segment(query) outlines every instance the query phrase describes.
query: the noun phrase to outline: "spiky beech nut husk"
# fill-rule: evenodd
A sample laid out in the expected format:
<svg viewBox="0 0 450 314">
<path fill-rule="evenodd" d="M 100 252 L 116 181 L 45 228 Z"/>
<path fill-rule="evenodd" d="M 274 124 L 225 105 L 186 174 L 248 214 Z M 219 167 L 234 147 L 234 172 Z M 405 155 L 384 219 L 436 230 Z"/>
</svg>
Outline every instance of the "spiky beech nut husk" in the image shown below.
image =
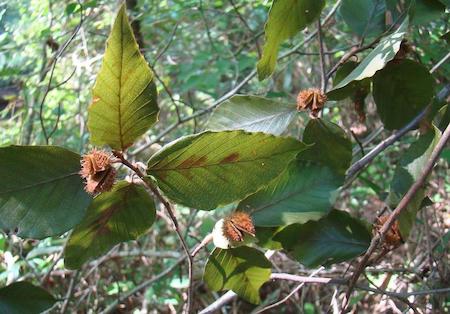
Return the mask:
<svg viewBox="0 0 450 314">
<path fill-rule="evenodd" d="M 394 223 L 386 234 L 385 237 L 385 244 L 387 247 L 394 248 L 398 247 L 402 242 L 403 244 L 403 240 L 400 233 L 399 225 L 398 221 L 395 221 Z M 375 221 L 373 231 L 374 235 L 380 232 L 381 229 L 386 222 L 389 218 L 388 214 L 377 218 L 376 223 Z"/>
<path fill-rule="evenodd" d="M 86 178 L 91 175 L 95 175 L 95 174 L 106 170 L 111 167 L 111 154 L 104 151 L 100 151 L 95 149 L 88 153 L 82 156 L 81 165 L 81 169 L 80 173 L 83 178 Z"/>
<path fill-rule="evenodd" d="M 309 88 L 311 89 L 301 90 L 297 97 L 297 110 L 310 110 L 313 116 L 317 116 L 320 111 L 324 106 L 324 105 L 327 100 L 327 96 L 317 88 Z"/>
<path fill-rule="evenodd" d="M 86 179 L 86 183 L 85 187 L 85 191 L 93 195 L 104 192 L 110 191 L 114 184 L 117 172 L 116 169 L 111 166 L 105 170 L 92 175 L 89 175 Z"/>
<path fill-rule="evenodd" d="M 107 152 L 94 149 L 90 152 L 82 156 L 81 165 L 81 169 L 80 173 L 81 177 L 85 178 L 85 190 L 89 193 L 94 195 L 102 192 L 109 191 L 112 187 L 114 183 L 116 175 L 116 171 L 112 164 L 111 154 Z"/>
<path fill-rule="evenodd" d="M 250 215 L 244 212 L 239 212 L 235 212 L 228 217 L 224 219 L 223 228 L 223 233 L 229 240 L 239 242 L 244 241 L 244 235 L 247 234 L 255 237 L 255 229 Z"/>
</svg>

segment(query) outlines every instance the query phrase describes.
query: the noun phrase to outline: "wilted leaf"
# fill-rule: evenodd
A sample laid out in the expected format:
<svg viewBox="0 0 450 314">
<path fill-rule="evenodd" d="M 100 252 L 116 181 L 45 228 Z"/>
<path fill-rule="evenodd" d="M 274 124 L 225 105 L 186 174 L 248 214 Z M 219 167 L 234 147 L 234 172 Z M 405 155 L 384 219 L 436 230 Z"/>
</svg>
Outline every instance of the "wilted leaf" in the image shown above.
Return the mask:
<svg viewBox="0 0 450 314">
<path fill-rule="evenodd" d="M 209 257 L 206 265 L 203 278 L 208 287 L 214 291 L 231 290 L 249 302 L 256 304 L 260 303 L 259 289 L 263 284 L 269 280 L 272 266 L 262 252 L 253 248 L 244 246 L 225 250 L 216 248 Z"/>
<path fill-rule="evenodd" d="M 265 26 L 265 43 L 262 56 L 257 66 L 259 80 L 263 80 L 271 75 L 275 69 L 279 47 L 282 42 L 296 34 L 319 17 L 322 10 L 325 4 L 325 0 L 274 0 L 270 10 L 267 22 Z"/>
<path fill-rule="evenodd" d="M 371 237 L 369 231 L 362 221 L 352 217 L 347 212 L 336 210 L 332 210 L 328 215 L 317 221 L 311 221 L 304 224 L 294 224 L 285 228 L 274 237 L 274 241 L 280 241 L 284 249 L 290 253 L 294 258 L 307 267 L 315 267 L 319 265 L 323 265 L 327 266 L 335 263 L 339 263 L 353 258 L 360 255 L 366 251 L 370 243 Z"/>
<path fill-rule="evenodd" d="M 136 239 L 147 231 L 155 220 L 156 212 L 154 203 L 148 192 L 142 186 L 131 183 L 125 181 L 121 181 L 114 186 L 112 191 L 101 194 L 95 198 L 88 210 L 86 215 L 83 220 L 73 231 L 68 241 L 65 252 L 65 265 L 71 269 L 77 269 L 81 267 L 83 263 L 93 258 L 100 256 L 108 251 L 117 244 L 123 242 Z"/>
<path fill-rule="evenodd" d="M 385 14 L 386 6 L 384 0 L 344 0 L 340 6 L 339 13 L 353 32 L 360 36 L 380 35 L 384 30 L 385 26 Z"/>
<path fill-rule="evenodd" d="M 45 290 L 30 283 L 21 281 L 23 282 L 16 282 L 0 289 L 0 313 L 11 314 L 39 314 L 51 308 L 55 304 L 57 300 Z"/>
<path fill-rule="evenodd" d="M 154 75 L 140 52 L 126 15 L 124 3 L 119 11 L 108 39 L 102 65 L 93 90 L 93 102 L 88 110 L 89 116 L 88 125 L 91 135 L 91 143 L 98 145 L 108 145 L 115 150 L 124 150 L 134 143 L 137 138 L 145 133 L 157 120 L 158 111 L 156 87 L 154 81 Z"/>
<path fill-rule="evenodd" d="M 0 148 L 0 176 L 2 180 L 0 187 L 0 228 L 16 232 L 19 236 L 39 239 L 64 233 L 81 221 L 86 209 L 91 201 L 91 197 L 84 191 L 84 185 L 79 174 L 80 168 L 80 155 L 60 147 L 52 146 L 9 146 Z"/>
<path fill-rule="evenodd" d="M 344 79 L 336 86 L 331 91 L 335 91 L 343 88 L 353 81 L 359 81 L 373 76 L 378 71 L 385 67 L 388 62 L 393 59 L 400 48 L 400 45 L 407 31 L 408 25 L 408 19 L 405 19 L 398 29 L 393 33 L 383 38 L 373 51 L 371 51 L 369 55 Z"/>
<path fill-rule="evenodd" d="M 277 135 L 279 135 L 285 131 L 297 112 L 295 104 L 289 105 L 261 97 L 255 96 L 249 96 L 239 95 L 231 98 L 220 105 L 213 113 L 208 123 L 207 128 L 215 131 L 230 130 L 245 130 L 251 132 L 262 132 Z"/>
<path fill-rule="evenodd" d="M 159 187 L 172 201 L 187 206 L 204 210 L 208 210 L 240 200 L 253 193 L 268 183 L 282 172 L 291 160 L 301 151 L 308 147 L 304 144 L 292 138 L 284 138 L 262 133 L 248 133 L 244 131 L 232 131 L 214 132 L 208 131 L 199 134 L 183 137 L 165 147 L 150 158 L 147 173 L 155 178 Z"/>
<path fill-rule="evenodd" d="M 299 160 L 294 160 L 284 172 L 267 186 L 239 203 L 238 209 L 245 211 L 251 214 L 253 221 L 256 226 L 281 226 L 296 223 L 302 223 L 312 220 L 317 220 L 328 213 L 332 205 L 333 199 L 333 194 L 343 182 L 343 176 L 338 175 L 329 168 L 316 163 Z"/>
<path fill-rule="evenodd" d="M 432 77 L 426 68 L 420 64 L 410 60 L 404 60 L 398 63 L 394 62 L 390 63 L 382 70 L 376 73 L 373 79 L 373 96 L 377 107 L 377 111 L 385 127 L 390 130 L 401 128 L 416 116 L 430 103 L 434 93 L 434 82 Z"/>
<path fill-rule="evenodd" d="M 428 161 L 433 150 L 439 140 L 441 133 L 437 128 L 434 128 L 422 136 L 408 148 L 402 157 L 395 171 L 388 199 L 388 202 L 391 207 L 395 207 L 414 183 L 422 174 L 423 168 Z M 423 187 L 414 197 L 406 209 L 402 213 L 399 218 L 400 233 L 405 241 L 408 237 L 415 220 L 418 211 L 421 207 L 425 194 L 425 190 Z"/>
</svg>

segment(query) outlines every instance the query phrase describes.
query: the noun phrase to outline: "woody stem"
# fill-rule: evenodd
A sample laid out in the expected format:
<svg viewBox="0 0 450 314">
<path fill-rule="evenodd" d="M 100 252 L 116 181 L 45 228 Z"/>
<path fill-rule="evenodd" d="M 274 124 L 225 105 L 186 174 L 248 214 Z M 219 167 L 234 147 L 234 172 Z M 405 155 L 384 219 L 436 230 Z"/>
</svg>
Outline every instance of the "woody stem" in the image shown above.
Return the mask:
<svg viewBox="0 0 450 314">
<path fill-rule="evenodd" d="M 187 300 L 185 312 L 187 313 L 191 313 L 191 309 L 193 294 L 193 258 L 190 253 L 189 248 L 185 240 L 182 235 L 179 225 L 172 206 L 168 200 L 163 196 L 155 185 L 151 181 L 147 180 L 145 175 L 138 167 L 134 165 L 125 158 L 122 152 L 117 151 L 113 151 L 114 156 L 120 159 L 121 163 L 130 169 L 134 172 L 141 178 L 144 184 L 147 188 L 151 190 L 154 195 L 164 206 L 171 220 L 174 225 L 174 229 L 181 242 L 184 251 L 187 257 L 188 263 L 188 272 L 189 284 L 187 294 Z"/>
</svg>

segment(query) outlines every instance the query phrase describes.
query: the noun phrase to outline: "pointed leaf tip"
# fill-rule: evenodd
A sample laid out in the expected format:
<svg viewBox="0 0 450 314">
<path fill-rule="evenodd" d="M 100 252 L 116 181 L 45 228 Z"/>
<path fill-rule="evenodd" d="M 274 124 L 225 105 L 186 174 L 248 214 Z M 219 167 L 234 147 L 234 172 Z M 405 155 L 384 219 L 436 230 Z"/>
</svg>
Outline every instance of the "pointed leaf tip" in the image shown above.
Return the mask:
<svg viewBox="0 0 450 314">
<path fill-rule="evenodd" d="M 91 134 L 91 142 L 97 145 L 108 145 L 114 149 L 123 151 L 133 144 L 137 138 L 144 134 L 158 119 L 157 91 L 154 81 L 154 75 L 140 51 L 127 17 L 124 3 L 119 10 L 107 42 L 104 58 L 93 91 L 93 101 L 88 110 L 88 127 Z"/>
</svg>

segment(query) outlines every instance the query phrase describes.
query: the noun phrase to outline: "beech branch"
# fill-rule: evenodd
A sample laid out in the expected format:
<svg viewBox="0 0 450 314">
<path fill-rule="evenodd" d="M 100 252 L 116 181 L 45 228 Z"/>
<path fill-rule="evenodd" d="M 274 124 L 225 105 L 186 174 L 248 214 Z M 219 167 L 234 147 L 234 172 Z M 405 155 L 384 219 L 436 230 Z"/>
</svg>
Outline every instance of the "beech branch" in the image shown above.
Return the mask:
<svg viewBox="0 0 450 314">
<path fill-rule="evenodd" d="M 344 302 L 342 312 L 344 312 L 348 305 L 350 295 L 357 281 L 367 265 L 370 258 L 380 244 L 384 241 L 384 237 L 391 228 L 401 213 L 405 210 L 416 194 L 424 185 L 428 176 L 431 172 L 436 162 L 450 137 L 450 123 L 446 128 L 442 136 L 433 150 L 428 162 L 426 164 L 420 177 L 410 188 L 380 230 L 379 233 L 374 236 L 368 249 L 362 259 L 357 266 L 355 271 L 351 278 Z"/>
</svg>

